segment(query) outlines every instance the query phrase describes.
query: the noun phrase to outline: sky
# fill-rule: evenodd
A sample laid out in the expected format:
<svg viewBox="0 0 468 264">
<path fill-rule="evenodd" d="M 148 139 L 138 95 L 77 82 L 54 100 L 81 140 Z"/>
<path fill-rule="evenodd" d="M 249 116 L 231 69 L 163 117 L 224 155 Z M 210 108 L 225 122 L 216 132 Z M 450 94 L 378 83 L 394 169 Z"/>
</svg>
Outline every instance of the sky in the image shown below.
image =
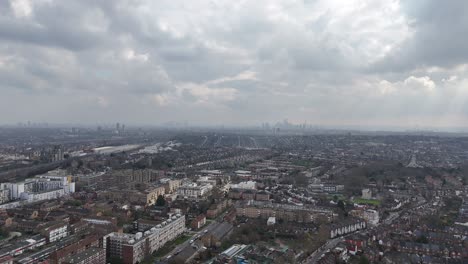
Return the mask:
<svg viewBox="0 0 468 264">
<path fill-rule="evenodd" d="M 197 0 L 189 1 L 167 0 L 2 0 L 0 5 L 0 124 L 35 122 L 94 124 L 118 122 L 130 124 L 159 124 L 170 121 L 212 125 L 253 125 L 287 119 L 291 122 L 323 126 L 414 127 L 468 127 L 468 0 L 417 0 L 407 1 L 385 0 L 284 0 L 268 1 Z"/>
</svg>

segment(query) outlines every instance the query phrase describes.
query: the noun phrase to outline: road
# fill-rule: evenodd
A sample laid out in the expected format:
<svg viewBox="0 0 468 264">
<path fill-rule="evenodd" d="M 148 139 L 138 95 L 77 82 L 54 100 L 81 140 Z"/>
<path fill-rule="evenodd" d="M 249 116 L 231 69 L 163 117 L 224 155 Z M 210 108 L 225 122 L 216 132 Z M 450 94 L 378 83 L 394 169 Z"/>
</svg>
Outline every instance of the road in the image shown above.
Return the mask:
<svg viewBox="0 0 468 264">
<path fill-rule="evenodd" d="M 186 248 L 184 247 L 187 247 L 191 245 L 190 241 L 199 239 L 205 232 L 206 230 L 206 233 L 213 229 L 217 223 L 217 221 L 213 221 L 200 230 L 196 232 L 191 232 L 193 233 L 192 237 L 181 244 L 178 245 L 171 251 L 162 258 L 160 259 L 165 259 L 169 256 L 173 256 L 177 254 L 176 253 L 180 252 Z"/>
<path fill-rule="evenodd" d="M 219 136 L 218 139 L 214 145 L 214 147 L 220 146 L 222 138 L 223 138 L 223 136 Z"/>
<path fill-rule="evenodd" d="M 255 148 L 259 148 L 259 147 L 255 138 L 251 137 L 250 138 L 254 144 Z"/>
<path fill-rule="evenodd" d="M 200 147 L 203 147 L 207 141 L 208 139 L 208 137 L 206 136 L 204 136 L 205 139 L 204 140 L 201 144 Z"/>
<path fill-rule="evenodd" d="M 321 247 L 311 254 L 307 259 L 303 261 L 303 264 L 312 264 L 317 263 L 317 262 L 321 257 L 323 254 L 335 247 L 340 242 L 344 241 L 344 237 L 339 237 L 328 241 Z"/>
<path fill-rule="evenodd" d="M 190 241 L 193 240 L 195 241 L 200 238 L 206 233 L 207 233 L 213 229 L 217 224 L 222 222 L 225 215 L 227 214 L 228 210 L 226 210 L 226 211 L 222 213 L 214 219 L 213 218 L 212 222 L 207 225 L 200 230 L 196 232 L 190 232 L 193 233 L 193 234 L 191 238 L 179 245 L 175 247 L 172 251 L 167 254 L 162 258 L 160 259 L 165 259 L 169 256 L 173 256 L 184 249 L 191 244 Z"/>
</svg>

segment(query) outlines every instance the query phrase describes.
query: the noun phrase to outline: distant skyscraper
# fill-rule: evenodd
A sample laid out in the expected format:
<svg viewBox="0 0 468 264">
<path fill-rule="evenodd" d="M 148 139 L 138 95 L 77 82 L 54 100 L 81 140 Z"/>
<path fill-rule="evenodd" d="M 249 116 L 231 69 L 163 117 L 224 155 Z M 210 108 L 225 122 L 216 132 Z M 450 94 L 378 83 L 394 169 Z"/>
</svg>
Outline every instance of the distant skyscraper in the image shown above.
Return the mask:
<svg viewBox="0 0 468 264">
<path fill-rule="evenodd" d="M 119 131 L 120 131 L 120 123 L 117 122 L 116 125 L 116 130 Z"/>
</svg>

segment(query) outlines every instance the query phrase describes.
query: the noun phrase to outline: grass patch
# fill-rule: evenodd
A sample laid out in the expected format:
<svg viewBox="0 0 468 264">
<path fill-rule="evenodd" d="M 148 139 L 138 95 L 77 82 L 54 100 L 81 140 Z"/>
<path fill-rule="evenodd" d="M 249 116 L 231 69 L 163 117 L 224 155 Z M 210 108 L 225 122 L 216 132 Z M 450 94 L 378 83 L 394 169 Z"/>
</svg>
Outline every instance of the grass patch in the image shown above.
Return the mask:
<svg viewBox="0 0 468 264">
<path fill-rule="evenodd" d="M 174 240 L 168 243 L 172 243 L 171 242 L 175 245 L 179 245 L 183 243 L 192 237 L 188 235 L 182 235 L 178 237 Z"/>
<path fill-rule="evenodd" d="M 172 251 L 176 246 L 181 244 L 191 238 L 191 236 L 187 235 L 181 235 L 175 239 L 166 243 L 163 247 L 156 251 L 152 254 L 154 257 L 159 258 L 163 257 Z"/>
<path fill-rule="evenodd" d="M 345 196 L 344 195 L 340 193 L 335 193 L 337 194 L 329 194 L 327 195 L 327 199 L 331 200 L 335 200 L 336 197 L 336 201 L 341 200 L 345 200 Z"/>
<path fill-rule="evenodd" d="M 359 204 L 364 204 L 373 205 L 377 206 L 381 204 L 381 200 L 371 199 L 356 198 L 351 202 Z"/>
</svg>

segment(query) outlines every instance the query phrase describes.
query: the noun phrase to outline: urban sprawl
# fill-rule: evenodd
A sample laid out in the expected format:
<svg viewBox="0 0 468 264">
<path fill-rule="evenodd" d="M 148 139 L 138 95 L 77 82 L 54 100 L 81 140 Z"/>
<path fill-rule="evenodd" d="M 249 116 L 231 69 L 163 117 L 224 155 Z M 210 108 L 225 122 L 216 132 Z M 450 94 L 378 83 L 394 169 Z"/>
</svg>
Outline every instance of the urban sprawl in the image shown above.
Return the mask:
<svg viewBox="0 0 468 264">
<path fill-rule="evenodd" d="M 0 263 L 102 264 L 109 263 L 302 263 L 468 263 L 468 137 L 463 135 L 422 132 L 399 133 L 313 130 L 305 125 L 262 126 L 256 129 L 200 128 L 133 128 L 120 124 L 94 128 L 80 127 L 66 128 L 24 124 L 0 128 Z"/>
</svg>

